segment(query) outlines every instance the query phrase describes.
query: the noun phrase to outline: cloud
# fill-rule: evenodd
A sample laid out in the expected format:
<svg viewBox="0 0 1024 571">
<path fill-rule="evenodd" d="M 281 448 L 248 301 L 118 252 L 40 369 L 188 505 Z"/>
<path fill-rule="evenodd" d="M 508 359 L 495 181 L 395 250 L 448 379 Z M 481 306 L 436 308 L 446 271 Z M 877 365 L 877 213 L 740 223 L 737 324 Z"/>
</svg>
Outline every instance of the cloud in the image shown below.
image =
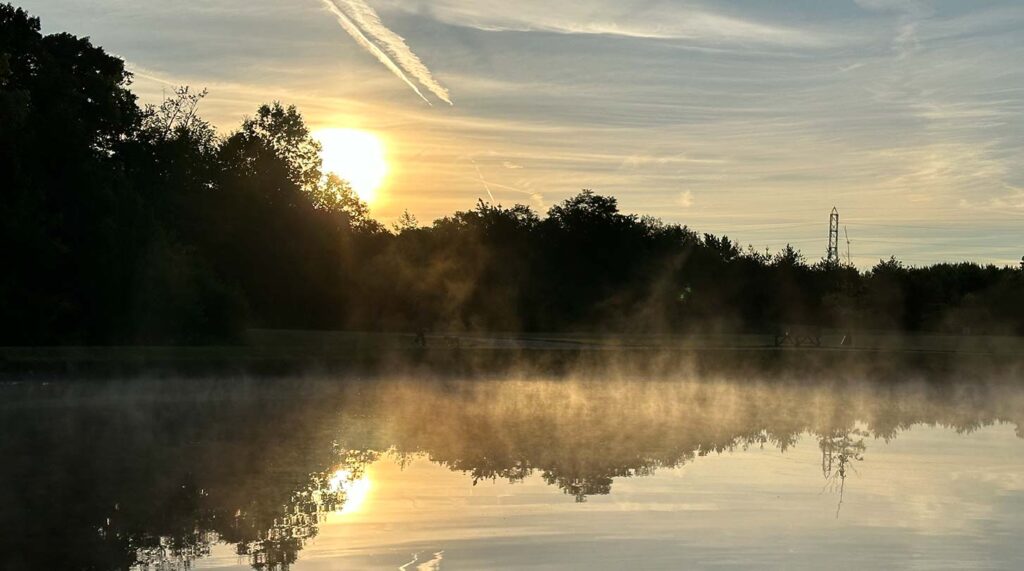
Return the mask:
<svg viewBox="0 0 1024 571">
<path fill-rule="evenodd" d="M 824 251 L 822 224 L 835 203 L 860 244 L 853 253 L 858 262 L 874 262 L 895 252 L 911 264 L 970 258 L 1002 264 L 1021 260 L 996 244 L 1024 244 L 1024 227 L 1019 222 L 1024 202 L 1024 140 L 1018 119 L 1024 111 L 1024 76 L 1013 67 L 1024 55 L 1024 4 L 1018 0 L 972 3 L 865 0 L 785 8 L 743 0 L 595 0 L 587 3 L 481 0 L 365 0 L 435 73 L 445 64 L 443 82 L 469 103 L 457 113 L 439 113 L 402 93 L 364 48 L 337 50 L 339 28 L 316 1 L 286 10 L 276 1 L 213 0 L 172 11 L 151 3 L 98 0 L 84 4 L 104 7 L 102 19 L 81 3 L 35 2 L 47 27 L 86 34 L 135 64 L 136 90 L 144 102 L 159 102 L 169 85 L 189 84 L 211 89 L 202 113 L 227 132 L 260 103 L 274 98 L 296 103 L 314 128 L 353 125 L 385 135 L 395 164 L 386 200 L 375 205 L 375 216 L 396 217 L 407 207 L 428 220 L 468 208 L 487 192 L 466 156 L 474 156 L 496 201 L 534 204 L 555 203 L 589 186 L 617 196 L 624 211 L 651 214 L 775 250 L 790 242 L 809 252 Z M 439 101 L 351 16 L 350 24 L 434 104 Z M 732 19 L 716 30 L 713 19 L 686 20 L 687 14 L 710 13 Z M 808 38 L 838 49 L 789 49 Z M 188 42 L 159 31 L 171 17 Z M 537 33 L 482 33 L 486 27 L 531 30 Z M 687 36 L 693 40 L 639 40 L 632 37 Z M 929 236 L 905 224 L 940 227 Z"/>
<path fill-rule="evenodd" d="M 693 195 L 691 191 L 685 191 L 679 194 L 678 201 L 679 205 L 685 208 L 690 208 L 693 204 Z"/>
<path fill-rule="evenodd" d="M 872 11 L 916 14 L 920 15 L 930 13 L 931 9 L 928 2 L 920 0 L 855 0 L 855 3 L 863 9 Z"/>
<path fill-rule="evenodd" d="M 632 0 L 616 3 L 554 3 L 537 0 L 506 1 L 502 0 L 480 0 L 473 2 L 454 0 L 437 0 L 430 5 L 430 14 L 438 20 L 449 24 L 489 31 L 545 32 L 563 34 L 600 35 L 647 39 L 672 39 L 719 42 L 748 42 L 792 46 L 813 46 L 831 43 L 826 37 L 811 31 L 774 25 L 710 11 L 703 7 Z M 423 5 L 415 0 L 390 0 L 389 7 L 413 13 L 419 12 Z"/>
<path fill-rule="evenodd" d="M 934 10 L 930 3 L 922 0 L 855 0 L 856 4 L 867 11 L 885 12 L 899 14 L 901 22 L 897 29 L 897 33 L 892 43 L 892 49 L 897 55 L 899 59 L 904 59 L 919 48 L 919 43 L 917 34 L 920 21 L 930 17 L 934 14 Z"/>
<path fill-rule="evenodd" d="M 448 90 L 437 82 L 430 71 L 409 47 L 403 39 L 384 25 L 375 11 L 363 0 L 323 0 L 330 10 L 334 13 L 342 27 L 355 39 L 357 43 L 366 49 L 391 71 L 408 85 L 426 102 L 430 103 L 413 81 L 413 79 L 441 100 L 452 105 Z"/>
</svg>

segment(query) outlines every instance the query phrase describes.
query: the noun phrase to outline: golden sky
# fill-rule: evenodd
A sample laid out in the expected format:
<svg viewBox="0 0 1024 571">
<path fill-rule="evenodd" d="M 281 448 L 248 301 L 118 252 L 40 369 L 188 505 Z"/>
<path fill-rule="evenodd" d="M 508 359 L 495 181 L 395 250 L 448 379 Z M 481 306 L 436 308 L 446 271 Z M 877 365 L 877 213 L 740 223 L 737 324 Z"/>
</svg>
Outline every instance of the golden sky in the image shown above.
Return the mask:
<svg viewBox="0 0 1024 571">
<path fill-rule="evenodd" d="M 83 34 L 129 62 L 141 100 L 151 103 L 179 83 L 210 90 L 203 113 L 226 133 L 263 102 L 275 100 L 297 105 L 313 129 L 358 129 L 378 135 L 386 150 L 388 173 L 371 204 L 374 215 L 388 222 L 407 208 L 423 222 L 473 206 L 478 198 L 530 205 L 541 211 L 583 188 L 617 196 L 624 210 L 653 215 L 774 251 L 791 241 L 813 260 L 824 254 L 829 210 L 836 205 L 849 232 L 854 261 L 863 266 L 893 254 L 912 264 L 966 259 L 1016 265 L 1024 251 L 1024 122 L 1024 33 L 1024 4 L 1016 1 L 878 0 L 760 2 L 634 1 L 553 4 L 545 1 L 391 0 L 213 0 L 169 3 L 152 0 L 24 0 L 19 4 L 42 19 L 44 31 Z"/>
</svg>

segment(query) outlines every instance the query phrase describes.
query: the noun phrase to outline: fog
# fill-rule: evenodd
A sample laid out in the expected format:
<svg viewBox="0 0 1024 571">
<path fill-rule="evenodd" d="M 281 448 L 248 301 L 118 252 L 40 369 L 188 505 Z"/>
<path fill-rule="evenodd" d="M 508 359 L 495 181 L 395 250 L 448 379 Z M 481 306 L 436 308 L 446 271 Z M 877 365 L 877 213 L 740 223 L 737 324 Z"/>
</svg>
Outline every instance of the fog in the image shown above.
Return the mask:
<svg viewBox="0 0 1024 571">
<path fill-rule="evenodd" d="M 620 482 L 687 465 L 702 456 L 728 454 L 756 447 L 786 451 L 803 437 L 813 439 L 821 450 L 821 485 L 842 486 L 849 469 L 912 426 L 939 426 L 967 435 L 986 426 L 1008 423 L 1024 438 L 1024 390 L 1013 375 L 997 374 L 985 381 L 930 378 L 927 373 L 908 374 L 905 381 L 829 376 L 771 378 L 737 373 L 640 376 L 609 370 L 599 375 L 581 370 L 560 376 L 521 374 L 464 377 L 456 375 L 324 376 L 265 378 L 129 379 L 117 382 L 11 383 L 3 385 L 1 454 L 8 460 L 2 474 L 4 551 L 27 568 L 120 568 L 140 562 L 201 560 L 217 542 L 226 542 L 258 568 L 281 568 L 298 559 L 305 542 L 316 535 L 322 515 L 344 507 L 346 490 L 338 484 L 338 473 L 352 479 L 382 457 L 405 464 L 420 458 L 464 475 L 472 481 L 520 481 L 537 476 L 578 502 L 613 493 Z"/>
</svg>

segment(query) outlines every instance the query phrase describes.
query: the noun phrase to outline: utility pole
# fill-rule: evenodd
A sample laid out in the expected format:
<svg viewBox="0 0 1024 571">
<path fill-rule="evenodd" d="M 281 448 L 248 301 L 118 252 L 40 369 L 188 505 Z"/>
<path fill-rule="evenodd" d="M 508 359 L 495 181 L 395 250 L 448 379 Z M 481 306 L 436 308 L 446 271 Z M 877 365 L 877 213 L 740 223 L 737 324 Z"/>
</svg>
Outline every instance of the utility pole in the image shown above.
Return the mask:
<svg viewBox="0 0 1024 571">
<path fill-rule="evenodd" d="M 829 241 L 826 261 L 830 263 L 839 263 L 838 245 L 839 223 L 839 214 L 837 208 L 834 207 L 830 215 Z"/>
<path fill-rule="evenodd" d="M 848 267 L 852 267 L 852 260 L 850 250 L 850 242 L 848 234 L 848 229 L 844 224 L 844 231 L 846 242 L 847 249 L 846 254 L 846 262 Z"/>
</svg>

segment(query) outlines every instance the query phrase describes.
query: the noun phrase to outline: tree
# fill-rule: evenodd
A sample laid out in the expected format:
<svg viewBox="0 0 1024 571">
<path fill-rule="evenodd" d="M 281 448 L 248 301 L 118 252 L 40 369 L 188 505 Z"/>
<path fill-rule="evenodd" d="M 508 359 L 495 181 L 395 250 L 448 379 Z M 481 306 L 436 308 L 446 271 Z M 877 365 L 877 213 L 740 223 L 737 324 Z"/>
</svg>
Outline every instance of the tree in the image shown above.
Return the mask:
<svg viewBox="0 0 1024 571">
<path fill-rule="evenodd" d="M 189 86 L 181 86 L 174 89 L 172 96 L 168 97 L 159 105 L 147 105 L 145 109 L 143 131 L 149 131 L 154 138 L 169 139 L 182 133 L 200 133 L 205 135 L 199 138 L 199 143 L 210 143 L 215 139 L 210 124 L 199 116 L 198 109 L 200 102 L 208 95 L 208 91 L 204 89 L 198 92 L 191 92 Z"/>
<path fill-rule="evenodd" d="M 418 229 L 419 225 L 417 218 L 406 209 L 403 212 L 392 226 L 393 230 L 396 234 L 400 234 L 403 232 Z"/>
<path fill-rule="evenodd" d="M 791 245 L 787 244 L 784 248 L 775 255 L 771 262 L 777 267 L 786 268 L 794 268 L 806 266 L 806 260 L 802 253 Z"/>
<path fill-rule="evenodd" d="M 105 341 L 130 318 L 121 301 L 128 296 L 139 253 L 136 248 L 143 229 L 138 224 L 139 201 L 132 191 L 120 159 L 141 119 L 133 94 L 127 89 L 131 78 L 120 59 L 110 56 L 87 41 L 67 34 L 41 35 L 38 19 L 29 17 L 23 10 L 0 4 L 0 113 L 5 125 L 0 131 L 0 169 L 4 174 L 1 242 L 11 246 L 0 289 L 5 302 L 0 310 L 0 320 L 9 325 L 1 335 L 11 342 L 45 342 L 61 336 L 87 341 Z"/>
<path fill-rule="evenodd" d="M 551 208 L 548 213 L 548 220 L 556 226 L 564 230 L 584 229 L 597 226 L 618 224 L 634 218 L 619 214 L 617 200 L 613 197 L 608 197 L 596 194 L 591 189 L 585 189 L 578 194 Z"/>
<path fill-rule="evenodd" d="M 222 137 L 199 113 L 206 91 L 177 87 L 166 101 L 139 109 L 123 61 L 70 34 L 42 35 L 38 20 L 6 3 L 0 10 L 0 238 L 7 249 L 0 283 L 2 343 L 203 343 L 238 339 L 245 327 L 409 330 L 428 326 L 480 330 L 707 331 L 765 331 L 781 323 L 849 324 L 905 330 L 1024 332 L 1024 271 L 965 263 L 907 267 L 892 257 L 865 273 L 829 262 L 808 263 L 791 245 L 776 254 L 743 249 L 727 236 L 700 235 L 686 226 L 621 212 L 616 198 L 587 189 L 551 207 L 543 217 L 528 206 L 483 203 L 423 225 L 406 210 L 389 232 L 343 179 L 322 173 L 319 147 L 296 108 L 276 102 L 261 106 L 233 132 Z"/>
<path fill-rule="evenodd" d="M 260 106 L 255 116 L 245 120 L 240 129 L 231 138 L 228 149 L 261 146 L 279 158 L 287 169 L 288 178 L 299 188 L 308 191 L 314 189 L 321 181 L 322 174 L 321 145 L 311 137 L 302 117 L 294 106 L 284 107 L 279 101 L 271 104 Z"/>
<path fill-rule="evenodd" d="M 380 225 L 370 217 L 369 207 L 358 196 L 348 182 L 331 173 L 309 191 L 313 205 L 317 209 L 338 217 L 339 221 L 355 229 L 372 233 L 381 231 Z"/>
</svg>

